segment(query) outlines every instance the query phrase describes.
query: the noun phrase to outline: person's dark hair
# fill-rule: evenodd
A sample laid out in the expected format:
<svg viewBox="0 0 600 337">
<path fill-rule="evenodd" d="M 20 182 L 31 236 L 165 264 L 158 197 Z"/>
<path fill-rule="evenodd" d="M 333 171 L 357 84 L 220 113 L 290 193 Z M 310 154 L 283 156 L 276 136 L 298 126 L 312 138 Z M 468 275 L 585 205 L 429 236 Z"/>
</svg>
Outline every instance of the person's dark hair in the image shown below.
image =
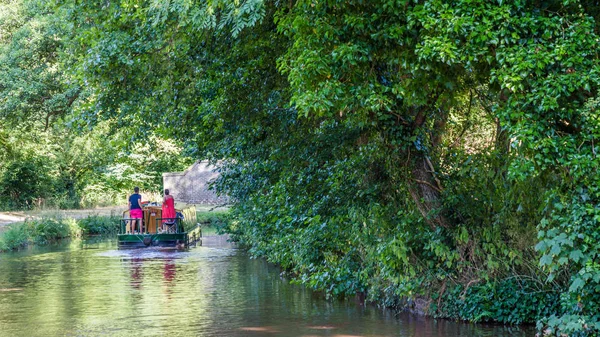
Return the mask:
<svg viewBox="0 0 600 337">
<path fill-rule="evenodd" d="M 165 189 L 164 192 L 165 195 L 169 195 L 170 192 L 169 189 Z"/>
<path fill-rule="evenodd" d="M 139 192 L 139 187 L 134 187 L 134 192 L 137 193 Z"/>
</svg>

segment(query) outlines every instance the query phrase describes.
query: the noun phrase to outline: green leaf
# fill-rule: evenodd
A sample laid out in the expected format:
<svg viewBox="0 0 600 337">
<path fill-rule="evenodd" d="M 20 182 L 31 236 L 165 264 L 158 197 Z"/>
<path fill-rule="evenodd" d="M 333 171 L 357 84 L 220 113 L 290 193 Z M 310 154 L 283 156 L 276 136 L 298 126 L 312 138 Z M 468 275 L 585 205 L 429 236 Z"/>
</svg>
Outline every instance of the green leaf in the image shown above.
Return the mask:
<svg viewBox="0 0 600 337">
<path fill-rule="evenodd" d="M 576 292 L 583 288 L 585 284 L 585 282 L 582 278 L 576 277 L 575 277 L 571 284 L 569 288 L 569 292 Z"/>
<path fill-rule="evenodd" d="M 575 262 L 579 262 L 584 256 L 581 250 L 573 250 L 575 251 L 571 251 L 569 255 L 569 258 Z"/>
<path fill-rule="evenodd" d="M 551 255 L 547 254 L 546 254 L 542 256 L 540 260 L 540 266 L 547 266 L 552 264 L 553 259 Z"/>
</svg>

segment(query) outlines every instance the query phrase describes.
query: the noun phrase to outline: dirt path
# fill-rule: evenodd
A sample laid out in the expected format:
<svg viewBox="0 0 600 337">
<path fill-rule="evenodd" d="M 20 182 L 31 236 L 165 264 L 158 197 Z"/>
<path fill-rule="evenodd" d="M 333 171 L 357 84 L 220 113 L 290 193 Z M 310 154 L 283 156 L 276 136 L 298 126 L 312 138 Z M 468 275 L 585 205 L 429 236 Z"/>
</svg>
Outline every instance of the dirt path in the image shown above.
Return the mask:
<svg viewBox="0 0 600 337">
<path fill-rule="evenodd" d="M 24 220 L 25 216 L 19 212 L 1 212 L 0 215 L 0 226 L 1 226 L 15 222 L 19 222 Z"/>
<path fill-rule="evenodd" d="M 114 206 L 110 207 L 106 207 L 90 209 L 66 210 L 44 210 L 24 211 L 4 212 L 0 212 L 0 228 L 12 223 L 21 222 L 29 218 L 57 217 L 68 218 L 76 218 L 74 219 L 84 218 L 90 215 L 121 215 L 122 211 L 126 209 L 126 206 Z"/>
</svg>

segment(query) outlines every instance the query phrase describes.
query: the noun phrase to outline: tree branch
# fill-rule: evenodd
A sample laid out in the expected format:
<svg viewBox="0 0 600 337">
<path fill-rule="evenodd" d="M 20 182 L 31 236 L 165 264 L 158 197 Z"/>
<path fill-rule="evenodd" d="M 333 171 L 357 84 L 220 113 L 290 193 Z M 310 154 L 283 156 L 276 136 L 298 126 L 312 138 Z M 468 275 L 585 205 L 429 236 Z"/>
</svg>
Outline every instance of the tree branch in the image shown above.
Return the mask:
<svg viewBox="0 0 600 337">
<path fill-rule="evenodd" d="M 422 180 L 414 179 L 412 179 L 416 182 L 421 184 L 426 185 L 430 187 L 440 193 L 443 191 L 439 189 L 439 188 L 428 182 Z"/>
</svg>

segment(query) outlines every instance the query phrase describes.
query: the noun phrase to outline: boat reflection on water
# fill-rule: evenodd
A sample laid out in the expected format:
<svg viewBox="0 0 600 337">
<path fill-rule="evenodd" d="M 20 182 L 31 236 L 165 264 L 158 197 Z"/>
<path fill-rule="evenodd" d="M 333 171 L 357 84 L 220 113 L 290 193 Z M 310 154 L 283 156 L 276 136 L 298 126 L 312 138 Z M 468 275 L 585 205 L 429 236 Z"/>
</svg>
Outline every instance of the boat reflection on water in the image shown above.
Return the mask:
<svg viewBox="0 0 600 337">
<path fill-rule="evenodd" d="M 176 272 L 176 267 L 175 262 L 170 258 L 165 259 L 165 260 L 163 276 L 165 281 L 168 283 L 170 283 L 174 280 Z"/>
<path fill-rule="evenodd" d="M 132 250 L 130 254 L 122 258 L 123 261 L 129 270 L 130 276 L 130 284 L 133 289 L 139 290 L 142 288 L 144 281 L 145 269 L 154 274 L 162 274 L 162 282 L 167 290 L 167 292 L 171 292 L 171 286 L 176 277 L 177 269 L 176 260 L 181 252 L 172 250 Z M 157 267 L 157 263 L 162 263 L 162 269 L 161 273 L 158 273 Z M 155 278 L 151 276 L 152 282 L 156 282 Z"/>
<path fill-rule="evenodd" d="M 143 276 L 142 266 L 143 260 L 142 258 L 134 258 L 129 260 L 131 265 L 130 269 L 131 275 L 131 279 L 130 283 L 132 287 L 132 288 L 140 290 Z"/>
</svg>

